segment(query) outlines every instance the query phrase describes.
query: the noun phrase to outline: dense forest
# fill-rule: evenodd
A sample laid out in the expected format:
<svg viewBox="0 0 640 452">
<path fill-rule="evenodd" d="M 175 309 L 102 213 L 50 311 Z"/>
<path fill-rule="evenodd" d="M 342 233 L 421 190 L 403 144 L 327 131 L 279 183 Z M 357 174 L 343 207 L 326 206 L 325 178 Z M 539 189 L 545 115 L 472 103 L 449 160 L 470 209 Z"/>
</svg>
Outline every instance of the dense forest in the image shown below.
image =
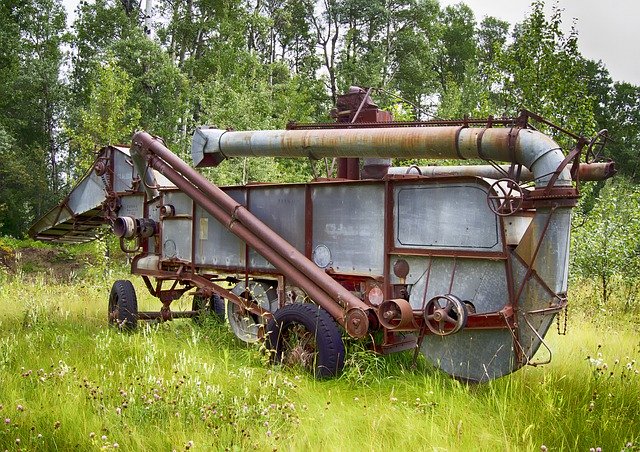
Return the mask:
<svg viewBox="0 0 640 452">
<path fill-rule="evenodd" d="M 156 0 L 150 21 L 140 1 L 120 0 L 81 1 L 70 26 L 60 0 L 2 0 L 0 8 L 0 235 L 23 236 L 30 223 L 62 198 L 87 169 L 96 150 L 103 145 L 129 142 L 133 130 L 144 129 L 163 137 L 171 148 L 185 157 L 193 127 L 204 123 L 239 129 L 284 127 L 288 121 L 325 121 L 337 95 L 352 85 L 375 87 L 375 100 L 384 108 L 391 109 L 397 120 L 514 115 L 523 107 L 587 138 L 606 128 L 611 138 L 605 156 L 614 159 L 622 176 L 616 184 L 585 186 L 573 236 L 580 244 L 574 263 L 580 272 L 600 279 L 605 297 L 610 278 L 634 275 L 638 259 L 640 219 L 637 214 L 640 150 L 640 87 L 613 80 L 603 62 L 585 59 L 578 50 L 578 30 L 564 32 L 562 11 L 556 7 L 548 15 L 543 1 L 533 2 L 527 16 L 515 26 L 494 17 L 477 18 L 465 3 L 442 8 L 436 0 Z M 256 179 L 286 181 L 307 180 L 316 172 L 312 162 L 281 159 L 254 159 L 250 161 L 229 161 L 209 175 L 221 183 L 245 183 Z M 628 293 L 635 293 L 635 283 L 627 283 Z"/>
</svg>

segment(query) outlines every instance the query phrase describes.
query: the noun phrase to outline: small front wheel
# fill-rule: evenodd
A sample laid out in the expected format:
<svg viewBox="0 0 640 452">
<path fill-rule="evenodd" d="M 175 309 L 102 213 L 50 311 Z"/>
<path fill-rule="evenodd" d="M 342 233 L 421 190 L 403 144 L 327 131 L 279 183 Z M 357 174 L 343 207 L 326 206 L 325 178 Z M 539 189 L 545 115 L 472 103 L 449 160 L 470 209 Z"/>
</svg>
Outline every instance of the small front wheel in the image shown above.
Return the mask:
<svg viewBox="0 0 640 452">
<path fill-rule="evenodd" d="M 276 311 L 273 318 L 267 323 L 267 344 L 271 352 L 271 360 L 275 363 L 302 368 L 319 379 L 337 376 L 342 370 L 344 366 L 345 350 L 340 331 L 334 319 L 321 307 L 311 303 L 293 303 L 285 306 Z"/>
<path fill-rule="evenodd" d="M 133 331 L 137 328 L 138 314 L 138 310 L 137 299 L 134 286 L 129 280 L 116 280 L 113 285 L 110 294 L 108 308 L 108 314 L 109 324 L 114 326 L 124 331 Z"/>
</svg>

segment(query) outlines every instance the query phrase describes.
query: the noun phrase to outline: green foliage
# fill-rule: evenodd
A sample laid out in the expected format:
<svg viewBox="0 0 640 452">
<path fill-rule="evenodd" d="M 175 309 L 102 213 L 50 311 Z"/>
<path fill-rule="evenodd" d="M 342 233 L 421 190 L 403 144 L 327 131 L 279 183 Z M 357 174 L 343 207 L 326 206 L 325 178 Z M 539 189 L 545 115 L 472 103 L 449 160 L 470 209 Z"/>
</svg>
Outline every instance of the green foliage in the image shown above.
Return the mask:
<svg viewBox="0 0 640 452">
<path fill-rule="evenodd" d="M 154 134 L 163 137 L 169 144 L 179 141 L 179 126 L 183 118 L 184 112 L 187 107 L 188 87 L 187 77 L 174 65 L 169 56 L 160 46 L 136 29 L 128 39 L 117 41 L 109 48 L 114 60 L 120 69 L 118 76 L 122 78 L 122 82 L 130 85 L 130 91 L 125 103 L 125 110 L 118 113 L 123 116 L 131 115 L 133 124 L 133 112 L 139 111 L 139 117 L 134 125 L 153 132 Z M 130 133 L 126 141 L 130 139 Z"/>
<path fill-rule="evenodd" d="M 637 209 L 640 204 L 640 189 L 621 178 L 614 181 L 609 181 L 598 194 L 598 200 L 587 214 L 578 210 L 574 218 L 572 242 L 573 270 L 579 275 L 588 279 L 593 278 L 598 282 L 601 294 L 600 300 L 603 305 L 607 305 L 611 291 L 612 281 L 619 277 L 626 288 L 627 299 L 626 303 L 629 310 L 636 301 L 637 277 L 640 266 L 640 214 Z"/>
<path fill-rule="evenodd" d="M 62 82 L 60 69 L 64 58 L 62 47 L 66 42 L 64 10 L 58 0 L 33 0 L 29 1 L 8 1 L 0 3 L 0 34 L 2 45 L 0 52 L 0 113 L 0 151 L 3 166 L 0 170 L 0 233 L 20 236 L 34 219 L 45 211 L 53 200 L 59 196 L 62 180 L 59 166 L 61 138 L 58 134 L 58 122 L 63 112 L 66 89 Z"/>
<path fill-rule="evenodd" d="M 637 183 L 640 179 L 640 87 L 625 83 L 615 82 L 609 92 L 610 96 L 606 111 L 602 116 L 607 118 L 599 126 L 607 129 L 612 140 L 607 146 L 607 155 L 613 158 L 622 172 L 630 177 Z"/>
<path fill-rule="evenodd" d="M 508 46 L 502 55 L 500 63 L 503 71 L 501 105 L 505 113 L 512 115 L 517 114 L 517 109 L 524 107 L 569 130 L 588 136 L 595 132 L 595 124 L 592 99 L 587 84 L 584 58 L 580 54 L 577 47 L 578 33 L 573 27 L 567 36 L 562 31 L 562 10 L 554 5 L 550 18 L 544 15 L 544 1 L 535 1 L 528 17 L 515 28 L 512 44 Z M 546 131 L 551 134 L 556 135 L 551 129 Z M 562 142 L 562 137 L 556 137 Z"/>
<path fill-rule="evenodd" d="M 80 111 L 80 123 L 76 129 L 67 131 L 71 138 L 73 146 L 77 146 L 80 150 L 78 158 L 78 168 L 86 169 L 94 161 L 94 152 L 103 146 L 126 143 L 139 124 L 140 118 L 140 113 L 139 109 L 129 107 L 128 103 L 132 90 L 132 82 L 127 73 L 118 67 L 112 61 L 98 67 L 96 81 L 92 84 L 88 106 Z"/>
</svg>

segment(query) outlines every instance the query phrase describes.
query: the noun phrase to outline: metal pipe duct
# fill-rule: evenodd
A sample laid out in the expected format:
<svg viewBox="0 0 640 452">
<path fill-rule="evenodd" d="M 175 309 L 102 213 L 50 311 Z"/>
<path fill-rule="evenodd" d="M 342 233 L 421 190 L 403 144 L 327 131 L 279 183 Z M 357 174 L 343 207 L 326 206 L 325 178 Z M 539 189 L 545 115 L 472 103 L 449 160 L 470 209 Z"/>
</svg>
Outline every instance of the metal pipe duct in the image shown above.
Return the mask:
<svg viewBox="0 0 640 452">
<path fill-rule="evenodd" d="M 192 153 L 195 167 L 214 166 L 226 158 L 243 156 L 306 157 L 317 159 L 327 157 L 348 157 L 466 159 L 480 158 L 521 164 L 533 172 L 537 186 L 545 186 L 564 158 L 561 149 L 552 139 L 541 133 L 530 129 L 486 128 L 470 128 L 451 126 L 438 127 L 375 128 L 357 129 L 331 129 L 252 131 L 241 132 L 202 128 L 197 129 L 193 136 Z M 556 181 L 555 186 L 571 186 L 570 172 L 565 167 Z"/>
<path fill-rule="evenodd" d="M 497 167 L 490 165 L 453 165 L 449 166 L 423 166 L 393 167 L 389 168 L 387 174 L 398 175 L 421 175 L 430 177 L 445 176 L 474 176 L 493 179 L 497 179 L 504 178 L 510 167 L 509 165 L 500 165 Z M 603 162 L 599 163 L 580 163 L 578 171 L 578 179 L 582 181 L 598 181 L 607 179 L 615 175 L 617 171 L 614 162 Z M 522 169 L 520 176 L 520 181 L 533 181 L 533 174 L 527 169 Z M 568 167 L 571 172 L 574 164 L 569 164 Z"/>
</svg>

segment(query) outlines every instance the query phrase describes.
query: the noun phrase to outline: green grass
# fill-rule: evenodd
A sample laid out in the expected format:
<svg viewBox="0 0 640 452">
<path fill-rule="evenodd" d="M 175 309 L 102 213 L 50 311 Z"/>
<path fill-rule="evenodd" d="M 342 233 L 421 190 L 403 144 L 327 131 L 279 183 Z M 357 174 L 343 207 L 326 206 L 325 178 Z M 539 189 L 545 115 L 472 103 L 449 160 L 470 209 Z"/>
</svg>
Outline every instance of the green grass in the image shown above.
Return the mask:
<svg viewBox="0 0 640 452">
<path fill-rule="evenodd" d="M 124 450 L 330 450 L 539 450 L 543 444 L 550 450 L 640 450 L 640 337 L 637 323 L 613 321 L 607 313 L 587 319 L 575 313 L 570 317 L 568 336 L 548 335 L 554 354 L 552 364 L 537 368 L 529 367 L 489 384 L 470 386 L 454 381 L 420 359 L 414 369 L 410 354 L 380 357 L 364 351 L 360 344 L 349 344 L 348 366 L 342 378 L 319 382 L 289 370 L 269 367 L 258 347 L 247 347 L 236 342 L 225 326 L 210 322 L 200 326 L 186 320 L 144 326 L 137 334 L 120 334 L 106 326 L 107 295 L 114 275 L 63 283 L 0 274 L 0 448 L 12 450 L 94 450 L 118 447 Z M 157 301 L 146 295 L 140 280 L 135 280 L 141 306 L 157 307 Z"/>
</svg>

